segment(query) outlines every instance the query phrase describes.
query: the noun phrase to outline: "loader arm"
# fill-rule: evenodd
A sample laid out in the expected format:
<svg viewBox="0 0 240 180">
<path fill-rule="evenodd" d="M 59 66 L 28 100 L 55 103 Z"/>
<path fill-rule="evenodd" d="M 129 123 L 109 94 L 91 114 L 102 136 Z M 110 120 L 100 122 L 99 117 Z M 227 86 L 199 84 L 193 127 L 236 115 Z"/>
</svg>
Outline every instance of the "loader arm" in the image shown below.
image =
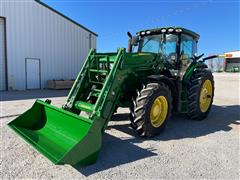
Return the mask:
<svg viewBox="0 0 240 180">
<path fill-rule="evenodd" d="M 123 79 L 119 70 L 126 50 L 122 48 L 116 53 L 109 53 L 103 54 L 97 53 L 93 50 L 90 51 L 84 64 L 76 79 L 74 84 L 67 98 L 65 105 L 60 109 L 49 104 L 49 100 L 45 102 L 38 100 L 35 102 L 31 109 L 27 111 L 8 124 L 12 129 L 16 132 L 30 144 L 55 164 L 79 164 L 83 165 L 95 163 L 97 159 L 101 146 L 103 132 L 116 107 L 121 90 L 119 87 Z"/>
</svg>

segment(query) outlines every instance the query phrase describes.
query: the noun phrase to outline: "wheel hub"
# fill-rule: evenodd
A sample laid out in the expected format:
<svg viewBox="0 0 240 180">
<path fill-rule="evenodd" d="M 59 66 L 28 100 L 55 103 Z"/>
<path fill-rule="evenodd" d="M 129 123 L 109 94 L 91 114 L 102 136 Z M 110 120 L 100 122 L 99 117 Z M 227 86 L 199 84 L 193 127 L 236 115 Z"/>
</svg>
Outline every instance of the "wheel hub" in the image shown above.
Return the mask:
<svg viewBox="0 0 240 180">
<path fill-rule="evenodd" d="M 202 97 L 200 97 L 203 103 L 206 103 L 208 95 L 208 90 L 205 88 L 203 88 L 200 96 Z"/>
<path fill-rule="evenodd" d="M 156 127 L 160 127 L 162 125 L 166 118 L 168 111 L 168 104 L 167 100 L 164 96 L 160 96 L 156 98 L 153 103 L 151 108 L 150 115 L 150 119 L 152 126 Z"/>
<path fill-rule="evenodd" d="M 153 116 L 155 117 L 160 113 L 161 109 L 161 108 L 159 105 L 155 105 L 153 108 Z"/>
<path fill-rule="evenodd" d="M 200 93 L 199 101 L 200 109 L 202 112 L 206 112 L 208 109 L 211 103 L 212 97 L 212 84 L 210 80 L 205 80 L 203 84 L 202 83 L 202 87 Z"/>
</svg>

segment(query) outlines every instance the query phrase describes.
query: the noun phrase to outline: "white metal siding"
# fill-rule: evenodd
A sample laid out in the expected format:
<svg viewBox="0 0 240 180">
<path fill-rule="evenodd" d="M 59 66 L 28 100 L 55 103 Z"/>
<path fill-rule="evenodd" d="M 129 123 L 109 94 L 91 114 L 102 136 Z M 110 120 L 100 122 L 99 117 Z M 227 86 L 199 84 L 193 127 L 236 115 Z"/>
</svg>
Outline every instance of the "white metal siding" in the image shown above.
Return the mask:
<svg viewBox="0 0 240 180">
<path fill-rule="evenodd" d="M 6 76 L 5 78 L 5 48 L 4 44 L 5 46 L 4 37 L 4 21 L 1 17 L 0 20 L 0 90 L 5 90 L 6 87 L 5 86 L 6 81 L 5 80 Z"/>
<path fill-rule="evenodd" d="M 26 85 L 25 68 L 25 58 L 36 58 L 41 60 L 41 87 L 46 87 L 47 80 L 56 79 L 74 79 L 81 67 L 85 59 L 89 49 L 89 32 L 66 19 L 38 3 L 34 1 L 24 1 L 14 0 L 12 1 L 3 1 L 1 5 L 4 8 L 0 8 L 0 16 L 6 17 L 7 37 L 8 63 L 8 71 L 9 87 L 15 89 L 25 89 Z M 92 34 L 92 48 L 96 48 L 96 36 Z"/>
</svg>

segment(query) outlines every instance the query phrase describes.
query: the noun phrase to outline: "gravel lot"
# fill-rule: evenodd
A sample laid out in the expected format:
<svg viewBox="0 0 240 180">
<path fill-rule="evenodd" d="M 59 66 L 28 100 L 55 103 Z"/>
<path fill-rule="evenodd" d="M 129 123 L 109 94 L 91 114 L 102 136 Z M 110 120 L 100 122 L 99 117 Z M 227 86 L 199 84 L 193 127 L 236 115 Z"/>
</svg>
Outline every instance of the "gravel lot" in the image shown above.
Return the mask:
<svg viewBox="0 0 240 180">
<path fill-rule="evenodd" d="M 12 120 L 19 114 L 30 108 L 36 98 L 44 99 L 48 98 L 52 99 L 53 104 L 59 106 L 64 103 L 68 91 L 50 91 L 46 90 L 38 91 L 1 92 L 0 145 L 0 150 L 1 154 L 0 163 L 1 168 L 0 175 L 3 179 L 24 178 L 49 179 L 49 178 L 60 179 L 78 178 L 103 179 L 124 179 L 147 178 L 188 179 L 192 178 L 197 179 L 203 178 L 224 179 L 240 179 L 240 170 L 239 160 L 240 154 L 239 148 L 240 142 L 240 107 L 239 84 L 239 74 L 219 73 L 221 74 L 214 74 L 216 91 L 215 92 L 214 105 L 207 119 L 200 122 L 191 121 L 176 115 L 173 116 L 165 131 L 159 136 L 153 139 L 144 139 L 136 137 L 131 129 L 128 125 L 127 116 L 128 110 L 118 108 L 118 114 L 114 115 L 114 120 L 109 123 L 109 127 L 104 134 L 102 149 L 97 163 L 91 166 L 83 167 L 64 165 L 58 166 L 53 164 L 27 144 L 5 125 Z"/>
</svg>

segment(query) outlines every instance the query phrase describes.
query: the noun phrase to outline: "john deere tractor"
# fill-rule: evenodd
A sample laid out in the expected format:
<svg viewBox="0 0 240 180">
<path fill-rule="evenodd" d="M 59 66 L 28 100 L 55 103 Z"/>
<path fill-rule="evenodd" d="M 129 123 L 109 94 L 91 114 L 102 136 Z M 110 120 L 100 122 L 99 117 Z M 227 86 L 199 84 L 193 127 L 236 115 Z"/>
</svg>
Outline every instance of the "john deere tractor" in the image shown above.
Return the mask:
<svg viewBox="0 0 240 180">
<path fill-rule="evenodd" d="M 167 27 L 140 31 L 134 37 L 128 32 L 129 38 L 128 52 L 123 48 L 118 49 L 117 53 L 98 53 L 91 48 L 85 62 L 80 71 L 71 90 L 70 91 L 65 104 L 60 108 L 52 106 L 50 100 L 42 101 L 37 99 L 32 107 L 14 120 L 8 125 L 30 144 L 54 163 L 57 164 L 77 164 L 86 165 L 96 162 L 102 143 L 102 135 L 109 121 L 118 107 L 129 107 L 130 111 L 129 119 L 132 128 L 139 136 L 146 137 L 152 137 L 157 135 L 163 131 L 167 124 L 172 112 L 181 113 L 186 114 L 190 119 L 199 120 L 203 119 L 208 115 L 213 101 L 214 91 L 214 83 L 211 71 L 207 69 L 207 65 L 203 62 L 216 56 L 202 58 L 203 55 L 197 56 L 197 43 L 199 39 L 199 35 L 189 30 L 179 27 Z"/>
</svg>

